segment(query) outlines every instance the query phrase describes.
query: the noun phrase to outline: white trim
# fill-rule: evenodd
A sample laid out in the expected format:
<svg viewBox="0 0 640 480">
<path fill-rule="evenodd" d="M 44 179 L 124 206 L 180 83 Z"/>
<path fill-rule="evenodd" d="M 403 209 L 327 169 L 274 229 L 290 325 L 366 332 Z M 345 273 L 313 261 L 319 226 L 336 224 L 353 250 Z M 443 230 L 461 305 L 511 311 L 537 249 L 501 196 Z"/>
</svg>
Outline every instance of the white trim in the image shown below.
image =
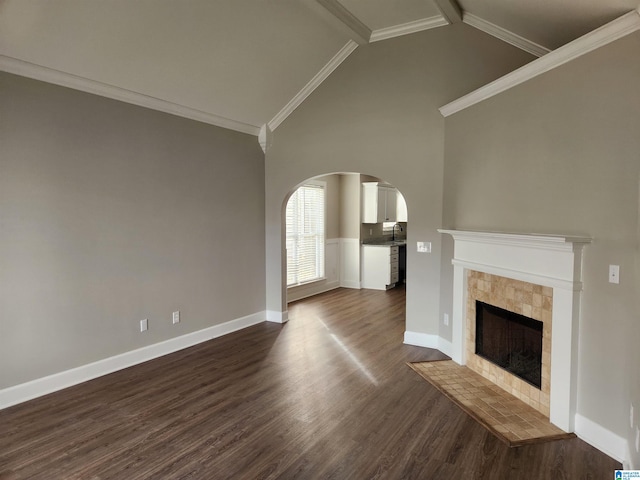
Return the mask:
<svg viewBox="0 0 640 480">
<path fill-rule="evenodd" d="M 462 16 L 463 14 L 459 4 L 458 4 L 457 0 L 433 0 L 434 4 L 448 23 L 449 24 L 458 23 L 462 21 Z"/>
<path fill-rule="evenodd" d="M 266 154 L 272 144 L 273 140 L 273 134 L 271 130 L 267 124 L 263 124 L 260 128 L 258 137 L 258 141 L 264 153 Z"/>
<path fill-rule="evenodd" d="M 476 243 L 484 243 L 498 245 L 515 245 L 528 248 L 543 248 L 547 250 L 553 250 L 570 252 L 573 251 L 573 244 L 582 244 L 591 243 L 592 238 L 584 237 L 561 235 L 509 233 L 503 232 L 475 231 L 437 229 L 438 233 L 443 233 L 451 235 L 457 241 L 472 241 Z"/>
<path fill-rule="evenodd" d="M 449 25 L 446 19 L 441 15 L 430 17 L 417 20 L 389 27 L 374 30 L 371 34 L 370 39 L 370 43 L 418 32 L 438 27 Z"/>
<path fill-rule="evenodd" d="M 440 336 L 439 338 L 438 336 L 438 350 L 446 355 L 451 357 L 453 351 L 453 347 L 451 342 L 447 340 Z"/>
<path fill-rule="evenodd" d="M 404 344 L 436 349 L 438 349 L 439 345 L 439 336 L 437 335 L 422 333 L 421 332 L 405 331 L 404 334 Z"/>
<path fill-rule="evenodd" d="M 553 287 L 553 294 L 550 391 L 549 395 L 550 405 L 549 420 L 568 433 L 574 431 L 577 400 L 578 331 L 580 320 L 580 309 L 583 248 L 591 239 L 579 237 L 533 234 L 529 235 L 448 230 L 438 231 L 452 235 L 454 239 L 454 257 L 452 329 L 452 359 L 462 365 L 466 364 L 467 292 L 467 271 L 472 270 L 497 274 L 504 277 L 527 280 L 533 279 L 535 283 Z"/>
<path fill-rule="evenodd" d="M 54 374 L 0 390 L 0 409 L 2 409 L 91 380 L 104 375 L 148 361 L 251 326 L 264 322 L 266 313 L 262 311 L 253 314 L 157 343 Z"/>
<path fill-rule="evenodd" d="M 348 281 L 341 281 L 340 285 L 338 285 L 342 288 L 357 289 L 362 289 L 361 284 L 360 282 Z"/>
<path fill-rule="evenodd" d="M 579 414 L 575 414 L 575 432 L 579 438 L 606 454 L 622 463 L 627 454 L 628 446 L 626 440 L 613 432 L 585 417 Z"/>
<path fill-rule="evenodd" d="M 252 135 L 258 136 L 260 127 L 241 122 L 154 97 L 101 82 L 10 57 L 0 54 L 0 70 L 10 73 L 66 87 L 139 106 L 198 121 L 220 127 Z"/>
<path fill-rule="evenodd" d="M 316 286 L 313 288 L 315 283 L 321 283 L 319 282 L 313 282 L 310 284 L 306 284 L 312 287 L 304 291 L 305 285 L 302 285 L 294 287 L 288 287 L 291 288 L 299 288 L 303 290 L 298 292 L 298 294 L 291 294 L 289 291 L 287 301 L 288 303 L 300 300 L 324 293 L 335 289 L 340 288 L 340 284 L 338 280 L 326 283 L 320 286 Z"/>
<path fill-rule="evenodd" d="M 370 28 L 366 25 L 356 16 L 337 0 L 315 0 L 321 5 L 347 28 L 353 38 L 360 44 L 368 44 L 371 34 Z"/>
<path fill-rule="evenodd" d="M 540 57 L 550 52 L 551 50 L 516 34 L 499 26 L 489 22 L 468 12 L 464 12 L 462 21 L 467 24 L 477 29 L 495 37 L 503 41 L 519 48 L 537 57 Z"/>
<path fill-rule="evenodd" d="M 551 70 L 634 32 L 640 29 L 640 10 L 634 10 L 583 36 L 561 47 L 478 89 L 443 106 L 439 110 L 445 118 L 453 114 L 516 86 L 546 72 Z"/>
<path fill-rule="evenodd" d="M 278 312 L 280 311 L 267 310 L 266 313 L 266 321 L 270 322 L 279 323 L 286 323 L 288 320 L 288 311 Z"/>
<path fill-rule="evenodd" d="M 267 124 L 271 131 L 275 131 L 278 126 L 312 93 L 315 89 L 319 87 L 322 83 L 359 45 L 350 39 L 341 50 L 313 77 Z"/>
</svg>

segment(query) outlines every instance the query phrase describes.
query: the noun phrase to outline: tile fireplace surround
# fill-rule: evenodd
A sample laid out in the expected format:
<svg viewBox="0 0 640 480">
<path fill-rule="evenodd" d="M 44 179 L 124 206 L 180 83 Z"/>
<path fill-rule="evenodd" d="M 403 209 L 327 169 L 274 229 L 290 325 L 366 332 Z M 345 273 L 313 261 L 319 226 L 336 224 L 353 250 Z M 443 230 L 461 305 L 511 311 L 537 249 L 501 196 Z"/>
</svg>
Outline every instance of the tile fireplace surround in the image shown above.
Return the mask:
<svg viewBox="0 0 640 480">
<path fill-rule="evenodd" d="M 467 277 L 467 304 L 466 308 L 467 324 L 465 335 L 466 365 L 472 370 L 486 378 L 548 417 L 550 412 L 551 345 L 553 292 L 552 288 L 490 274 L 469 270 Z M 475 354 L 476 328 L 476 300 L 543 322 L 542 357 L 542 385 L 539 389 L 493 363 Z"/>
<path fill-rule="evenodd" d="M 590 243 L 590 238 L 552 235 L 502 233 L 454 230 L 439 230 L 439 232 L 451 235 L 455 242 L 452 328 L 452 359 L 477 371 L 549 416 L 551 422 L 567 432 L 574 432 L 576 406 L 578 330 L 580 308 L 582 252 L 584 245 Z M 497 371 L 477 360 L 473 345 L 469 345 L 475 330 L 468 307 L 470 301 L 491 297 L 491 284 L 495 283 L 493 296 L 499 306 L 544 321 L 546 330 L 551 324 L 551 331 L 545 335 L 548 343 L 545 363 L 550 364 L 547 382 L 540 391 L 497 376 Z M 528 303 L 528 289 L 539 291 L 541 298 Z M 522 293 L 516 298 L 515 288 L 521 288 Z"/>
</svg>

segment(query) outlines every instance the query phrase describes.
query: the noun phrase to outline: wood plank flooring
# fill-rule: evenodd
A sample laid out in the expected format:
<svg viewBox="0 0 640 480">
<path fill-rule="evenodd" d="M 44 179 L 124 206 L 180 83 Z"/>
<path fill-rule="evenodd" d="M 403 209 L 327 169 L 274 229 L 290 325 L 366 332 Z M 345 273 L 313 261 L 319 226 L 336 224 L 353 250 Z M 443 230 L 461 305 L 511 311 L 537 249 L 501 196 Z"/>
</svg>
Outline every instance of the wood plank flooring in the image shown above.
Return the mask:
<svg viewBox="0 0 640 480">
<path fill-rule="evenodd" d="M 495 479 L 609 479 L 620 464 L 578 439 L 514 448 L 507 447 L 406 366 L 405 362 L 443 358 L 439 351 L 402 345 L 404 326 L 404 289 L 385 291 L 340 289 L 290 305 L 290 323 L 283 325 L 266 323 L 1 411 L 0 416 L 0 479 L 119 479 L 429 479 L 452 478 Z"/>
</svg>

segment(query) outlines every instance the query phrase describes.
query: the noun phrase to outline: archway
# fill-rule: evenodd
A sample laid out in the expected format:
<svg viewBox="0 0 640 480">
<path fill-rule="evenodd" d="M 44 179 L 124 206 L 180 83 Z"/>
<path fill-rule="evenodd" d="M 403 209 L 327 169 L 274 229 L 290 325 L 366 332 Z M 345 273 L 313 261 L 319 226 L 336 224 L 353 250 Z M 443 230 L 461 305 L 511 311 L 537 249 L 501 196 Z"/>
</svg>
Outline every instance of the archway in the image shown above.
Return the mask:
<svg viewBox="0 0 640 480">
<path fill-rule="evenodd" d="M 406 242 L 408 230 L 407 207 L 403 196 L 395 187 L 377 177 L 351 172 L 336 172 L 309 178 L 291 187 L 281 204 L 281 249 L 283 253 L 282 270 L 284 304 L 341 287 L 358 289 L 367 288 L 382 290 L 403 286 L 406 279 Z M 322 279 L 291 285 L 292 277 L 287 275 L 287 257 L 286 210 L 292 195 L 299 187 L 310 184 L 322 185 L 326 194 L 326 231 L 324 249 L 325 274 Z M 371 215 L 371 208 L 365 209 L 368 198 L 362 193 L 372 191 L 375 199 L 389 197 L 388 214 L 375 218 L 363 218 L 363 212 L 367 211 Z M 384 255 L 386 251 L 392 262 L 378 266 L 372 258 Z"/>
</svg>

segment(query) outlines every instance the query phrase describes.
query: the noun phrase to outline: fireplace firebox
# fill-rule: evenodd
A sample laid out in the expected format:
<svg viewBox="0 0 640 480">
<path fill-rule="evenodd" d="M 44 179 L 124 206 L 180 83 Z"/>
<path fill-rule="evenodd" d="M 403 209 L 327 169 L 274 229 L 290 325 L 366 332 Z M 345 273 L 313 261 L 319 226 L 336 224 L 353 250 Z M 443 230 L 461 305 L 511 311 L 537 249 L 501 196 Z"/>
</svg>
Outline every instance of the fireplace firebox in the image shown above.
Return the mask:
<svg viewBox="0 0 640 480">
<path fill-rule="evenodd" d="M 543 323 L 534 319 L 476 300 L 476 354 L 506 370 L 539 389 L 541 388 Z"/>
</svg>

